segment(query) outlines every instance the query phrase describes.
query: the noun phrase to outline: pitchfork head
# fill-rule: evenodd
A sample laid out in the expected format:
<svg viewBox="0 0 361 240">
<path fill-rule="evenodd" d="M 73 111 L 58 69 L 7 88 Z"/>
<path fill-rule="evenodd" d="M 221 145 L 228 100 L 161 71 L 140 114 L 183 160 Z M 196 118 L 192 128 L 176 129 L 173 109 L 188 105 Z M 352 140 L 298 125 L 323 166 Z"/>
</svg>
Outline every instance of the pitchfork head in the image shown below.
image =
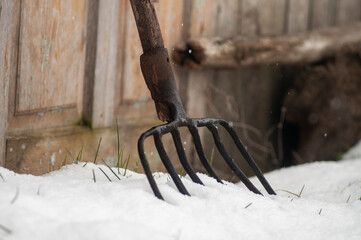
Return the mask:
<svg viewBox="0 0 361 240">
<path fill-rule="evenodd" d="M 219 152 L 230 168 L 245 185 L 249 190 L 257 194 L 261 194 L 260 192 L 252 183 L 227 153 L 219 136 L 218 130 L 218 126 L 223 127 L 230 135 L 238 149 L 266 190 L 270 194 L 275 194 L 275 193 L 261 172 L 232 127 L 229 123 L 221 119 L 201 118 L 203 119 L 188 119 L 179 119 L 166 124 L 154 127 L 142 134 L 138 142 L 138 151 L 140 159 L 146 175 L 153 191 L 156 197 L 163 200 L 163 198 L 152 175 L 144 150 L 144 140 L 148 137 L 153 136 L 156 148 L 163 163 L 179 191 L 185 195 L 190 195 L 175 170 L 167 154 L 162 142 L 162 136 L 169 133 L 172 135 L 173 141 L 180 161 L 184 169 L 189 175 L 193 182 L 204 185 L 197 175 L 188 161 L 181 140 L 179 128 L 184 127 L 188 129 L 192 136 L 197 154 L 204 167 L 211 177 L 215 178 L 220 184 L 223 181 L 218 177 L 204 153 L 199 133 L 198 132 L 198 127 L 206 127 L 212 134 L 214 141 Z"/>
<path fill-rule="evenodd" d="M 140 159 L 152 189 L 154 193 L 158 198 L 163 199 L 154 179 L 144 152 L 144 140 L 148 137 L 153 136 L 157 150 L 164 165 L 181 193 L 189 195 L 188 191 L 186 190 L 170 161 L 165 150 L 161 139 L 163 135 L 169 133 L 171 134 L 181 163 L 193 181 L 203 185 L 202 181 L 198 177 L 190 165 L 186 157 L 181 141 L 179 128 L 184 127 L 188 128 L 192 136 L 198 156 L 208 173 L 219 182 L 223 183 L 216 174 L 205 155 L 203 149 L 197 127 L 205 127 L 209 129 L 213 136 L 216 145 L 220 153 L 229 166 L 233 171 L 251 191 L 260 194 L 259 190 L 255 187 L 238 167 L 225 150 L 218 133 L 217 125 L 222 126 L 230 135 L 241 153 L 263 185 L 269 194 L 275 194 L 270 186 L 253 160 L 246 150 L 233 128 L 226 121 L 219 119 L 192 119 L 188 117 L 184 110 L 178 94 L 169 56 L 164 44 L 159 25 L 154 8 L 150 0 L 130 0 L 136 22 L 141 43 L 144 52 L 140 58 L 141 70 L 148 88 L 154 101 L 159 119 L 168 123 L 153 128 L 142 134 L 138 142 L 138 150 Z"/>
</svg>

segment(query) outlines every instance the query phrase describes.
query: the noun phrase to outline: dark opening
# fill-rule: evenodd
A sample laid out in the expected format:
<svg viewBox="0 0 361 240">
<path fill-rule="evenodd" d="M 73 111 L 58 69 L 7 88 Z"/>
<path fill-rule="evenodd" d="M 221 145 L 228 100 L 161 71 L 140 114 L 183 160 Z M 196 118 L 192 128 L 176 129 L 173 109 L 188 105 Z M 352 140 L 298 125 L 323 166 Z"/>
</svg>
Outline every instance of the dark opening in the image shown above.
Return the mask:
<svg viewBox="0 0 361 240">
<path fill-rule="evenodd" d="M 297 125 L 287 122 L 285 122 L 283 126 L 282 138 L 283 146 L 283 160 L 281 163 L 281 167 L 285 167 L 293 165 L 295 164 L 293 152 L 295 152 L 297 148 L 298 147 L 300 134 L 299 133 L 299 129 Z"/>
</svg>

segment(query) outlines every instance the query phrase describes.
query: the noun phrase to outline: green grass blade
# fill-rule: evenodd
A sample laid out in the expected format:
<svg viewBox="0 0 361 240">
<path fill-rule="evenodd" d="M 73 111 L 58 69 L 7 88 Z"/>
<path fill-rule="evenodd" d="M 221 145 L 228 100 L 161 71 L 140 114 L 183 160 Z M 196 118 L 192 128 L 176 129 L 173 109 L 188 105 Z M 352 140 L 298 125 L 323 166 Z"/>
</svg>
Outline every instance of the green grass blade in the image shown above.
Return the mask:
<svg viewBox="0 0 361 240">
<path fill-rule="evenodd" d="M 78 161 L 80 162 L 82 158 L 83 148 L 83 143 L 82 146 L 80 153 L 79 160 Z"/>
<path fill-rule="evenodd" d="M 96 178 L 94 169 L 92 169 L 93 176 L 93 180 L 95 184 L 96 182 Z"/>
<path fill-rule="evenodd" d="M 74 158 L 68 149 L 65 147 L 66 152 L 67 152 L 73 161 L 74 163 L 75 161 L 75 159 Z"/>
<path fill-rule="evenodd" d="M 62 163 L 61 167 L 64 167 L 66 164 L 66 159 L 67 155 L 65 155 L 64 161 Z"/>
<path fill-rule="evenodd" d="M 182 176 L 183 178 L 183 169 L 181 169 L 179 174 L 181 178 Z"/>
<path fill-rule="evenodd" d="M 120 155 L 121 157 L 120 152 L 121 152 L 120 147 L 119 131 L 119 129 L 118 122 L 116 116 L 115 118 L 116 122 L 117 138 L 117 162 L 118 174 L 120 174 L 119 170 L 120 166 L 119 163 L 120 165 Z"/>
<path fill-rule="evenodd" d="M 130 153 L 126 162 L 125 170 L 123 176 L 127 175 L 126 174 L 126 173 L 130 159 Z"/>
<path fill-rule="evenodd" d="M 210 165 L 213 166 L 214 154 L 214 146 L 212 149 L 210 160 Z"/>
<path fill-rule="evenodd" d="M 121 180 L 118 176 L 111 168 L 102 158 L 102 161 L 109 169 L 116 177 L 117 178 L 119 179 L 117 180 Z"/>
<path fill-rule="evenodd" d="M 303 186 L 299 194 L 298 193 L 299 197 L 301 197 L 301 195 L 304 189 L 305 185 L 303 185 Z"/>
<path fill-rule="evenodd" d="M 105 172 L 99 167 L 98 167 L 107 178 L 111 183 L 112 181 L 111 180 Z"/>
<path fill-rule="evenodd" d="M 10 203 L 13 204 L 15 203 L 19 196 L 20 189 L 18 188 L 20 187 L 17 187 L 15 195 L 11 201 Z"/>
<path fill-rule="evenodd" d="M 123 161 L 124 157 L 124 150 L 121 150 L 120 154 L 121 153 L 120 159 L 121 163 L 121 168 L 124 168 L 125 161 Z"/>
<path fill-rule="evenodd" d="M 116 122 L 117 134 L 117 143 L 118 155 L 120 151 L 120 147 L 119 134 L 119 128 L 116 116 L 115 118 Z"/>
<path fill-rule="evenodd" d="M 136 163 L 135 169 L 134 167 L 134 172 L 138 173 L 138 159 L 137 159 L 135 165 Z"/>
<path fill-rule="evenodd" d="M 0 176 L 3 181 L 4 183 L 5 181 L 5 180 L 2 174 L 0 172 Z"/>
<path fill-rule="evenodd" d="M 94 160 L 94 162 L 92 163 L 96 164 L 96 159 L 97 161 L 98 154 L 102 139 L 102 137 L 100 137 L 100 138 L 97 149 L 96 154 Z"/>
<path fill-rule="evenodd" d="M 116 166 L 118 170 L 118 174 L 120 174 L 119 167 L 120 169 L 120 154 L 118 151 L 117 158 L 117 162 Z"/>
<path fill-rule="evenodd" d="M 4 232 L 8 234 L 12 234 L 12 230 L 11 230 L 8 228 L 2 225 L 0 225 L 0 229 L 4 231 Z"/>
<path fill-rule="evenodd" d="M 76 164 L 77 164 L 81 161 L 83 149 L 83 144 L 82 147 L 78 154 L 77 158 L 76 159 Z M 82 166 L 85 167 L 87 163 L 86 163 Z"/>
<path fill-rule="evenodd" d="M 250 203 L 244 207 L 246 209 L 252 205 L 253 203 L 252 202 Z"/>
</svg>

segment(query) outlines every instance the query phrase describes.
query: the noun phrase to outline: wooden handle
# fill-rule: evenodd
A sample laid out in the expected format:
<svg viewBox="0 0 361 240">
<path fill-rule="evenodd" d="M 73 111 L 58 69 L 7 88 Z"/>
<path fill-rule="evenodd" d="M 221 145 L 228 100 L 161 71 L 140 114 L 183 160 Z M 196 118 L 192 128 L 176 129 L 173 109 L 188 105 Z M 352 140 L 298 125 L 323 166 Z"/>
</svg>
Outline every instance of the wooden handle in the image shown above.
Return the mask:
<svg viewBox="0 0 361 240">
<path fill-rule="evenodd" d="M 174 77 L 167 50 L 164 45 L 160 28 L 154 8 L 150 0 L 130 0 L 135 18 L 142 47 L 144 52 L 140 58 L 140 62 L 142 73 L 155 104 L 159 120 L 169 122 L 180 119 L 184 120 L 188 119 L 188 117 L 184 110 L 176 88 L 176 83 Z"/>
<path fill-rule="evenodd" d="M 160 28 L 154 7 L 150 0 L 130 0 L 136 22 L 141 43 L 144 53 L 157 48 L 164 48 L 164 44 Z"/>
</svg>

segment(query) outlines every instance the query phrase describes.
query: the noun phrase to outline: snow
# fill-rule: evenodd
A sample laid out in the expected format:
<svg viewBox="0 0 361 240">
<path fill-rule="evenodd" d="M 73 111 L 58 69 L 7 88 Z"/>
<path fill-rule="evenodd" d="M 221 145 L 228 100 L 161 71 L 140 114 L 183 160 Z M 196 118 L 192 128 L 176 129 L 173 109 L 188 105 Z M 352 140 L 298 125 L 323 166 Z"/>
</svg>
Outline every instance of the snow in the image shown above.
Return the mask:
<svg viewBox="0 0 361 240">
<path fill-rule="evenodd" d="M 361 140 L 360 142 L 350 149 L 349 150 L 348 152 L 344 154 L 342 158 L 345 159 L 361 159 Z"/>
<path fill-rule="evenodd" d="M 43 176 L 21 175 L 0 167 L 0 239 L 35 239 L 39 240 L 60 239 L 235 239 L 361 239 L 361 158 L 354 158 L 356 150 L 352 154 L 344 155 L 346 159 L 336 162 L 316 162 L 269 172 L 266 177 L 277 192 L 278 196 L 262 196 L 256 195 L 245 189 L 242 184 L 227 183 L 223 185 L 204 174 L 198 174 L 206 186 L 195 184 L 187 177 L 182 178 L 192 197 L 183 196 L 177 190 L 167 174 L 155 173 L 155 178 L 166 201 L 161 201 L 154 197 L 144 175 L 129 171 L 123 176 L 124 170 L 120 169 L 119 181 L 106 166 L 88 163 L 85 167 L 80 163 L 67 166 Z M 108 180 L 98 167 L 105 171 L 112 181 Z M 96 183 L 93 178 L 93 169 L 96 176 Z M 259 183 L 253 177 L 252 182 Z M 361 145 L 356 149 L 361 150 Z"/>
</svg>

